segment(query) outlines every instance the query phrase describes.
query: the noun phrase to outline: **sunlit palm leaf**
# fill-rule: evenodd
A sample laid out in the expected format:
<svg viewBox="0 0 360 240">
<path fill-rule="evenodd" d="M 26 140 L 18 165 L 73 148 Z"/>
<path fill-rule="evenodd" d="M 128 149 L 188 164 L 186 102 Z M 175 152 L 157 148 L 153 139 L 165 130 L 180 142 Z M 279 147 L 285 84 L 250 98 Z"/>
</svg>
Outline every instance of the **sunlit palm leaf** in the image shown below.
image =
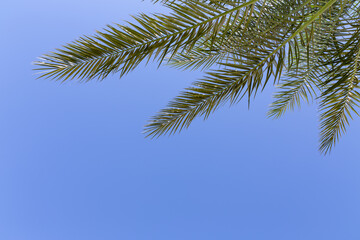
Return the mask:
<svg viewBox="0 0 360 240">
<path fill-rule="evenodd" d="M 338 38 L 342 38 L 332 47 L 334 48 L 328 52 L 332 52 L 331 56 L 326 64 L 330 65 L 331 69 L 324 74 L 324 80 L 322 83 L 324 90 L 321 97 L 320 109 L 321 113 L 320 117 L 321 123 L 321 139 L 320 150 L 325 153 L 329 152 L 342 134 L 346 131 L 346 127 L 349 123 L 349 118 L 352 118 L 352 113 L 357 114 L 357 109 L 359 106 L 360 100 L 359 85 L 358 87 L 360 72 L 360 30 L 356 27 L 358 23 L 341 31 L 347 33 L 336 36 Z M 351 21 L 346 20 L 347 24 L 351 24 Z M 353 32 L 352 35 L 348 33 Z"/>
<path fill-rule="evenodd" d="M 226 23 L 229 28 L 240 15 L 239 11 L 257 1 L 253 0 L 229 9 L 225 8 L 219 9 L 206 4 L 196 3 L 196 4 L 191 1 L 181 4 L 168 4 L 168 7 L 174 12 L 170 15 L 155 15 L 152 17 L 142 14 L 140 17 L 136 17 L 137 24 L 128 23 L 131 26 L 123 26 L 119 25 L 116 27 L 110 26 L 104 31 L 92 37 L 84 37 L 52 53 L 44 55 L 35 64 L 41 67 L 38 70 L 46 71 L 41 76 L 64 80 L 75 78 L 90 80 L 95 78 L 102 79 L 108 76 L 110 73 L 119 72 L 121 76 L 132 70 L 145 59 L 156 58 L 161 62 L 167 54 L 172 55 L 179 51 L 190 51 L 199 40 L 210 41 L 220 35 L 220 30 Z"/>
<path fill-rule="evenodd" d="M 306 22 L 292 32 L 282 34 L 272 35 L 271 39 L 263 39 L 261 48 L 252 49 L 239 49 L 238 57 L 230 60 L 234 63 L 228 64 L 224 64 L 227 68 L 213 72 L 208 73 L 209 76 L 203 80 L 195 83 L 195 87 L 188 89 L 170 103 L 168 108 L 164 109 L 152 119 L 151 123 L 146 126 L 145 132 L 150 136 L 154 137 L 169 133 L 171 134 L 188 127 L 194 118 L 199 115 L 206 118 L 221 104 L 228 100 L 233 103 L 243 96 L 243 92 L 248 93 L 248 97 L 257 92 L 260 86 L 264 87 L 272 75 L 276 78 L 280 76 L 284 65 L 286 45 L 314 21 L 331 6 L 331 2 L 323 6 Z"/>
<path fill-rule="evenodd" d="M 281 117 L 288 109 L 293 110 L 295 105 L 300 106 L 302 100 L 308 103 L 318 94 L 318 88 L 321 83 L 320 79 L 322 74 L 329 70 L 326 65 L 324 66 L 321 60 L 324 54 L 330 48 L 333 41 L 333 37 L 337 34 L 337 28 L 341 21 L 341 16 L 349 10 L 348 8 L 340 3 L 335 3 L 332 10 L 323 15 L 322 18 L 311 24 L 299 38 L 294 39 L 299 51 L 297 60 L 291 59 L 289 61 L 290 63 L 297 62 L 296 64 L 290 64 L 289 68 L 283 77 L 280 83 L 277 87 L 279 90 L 274 96 L 275 101 L 271 104 L 268 116 L 276 118 Z"/>
<path fill-rule="evenodd" d="M 278 117 L 302 101 L 308 101 L 315 97 L 320 101 L 321 121 L 321 136 L 320 151 L 327 153 L 345 130 L 348 120 L 357 109 L 360 99 L 358 87 L 359 66 L 360 0 L 175 0 L 151 0 L 155 2 L 160 2 L 172 12 L 168 15 L 148 15 L 142 14 L 135 18 L 135 23 L 111 26 L 91 37 L 84 37 L 54 52 L 42 56 L 41 61 L 36 62 L 42 72 L 41 76 L 64 81 L 75 78 L 86 81 L 93 79 L 103 79 L 113 72 L 122 76 L 132 70 L 142 62 L 154 60 L 161 64 L 165 59 L 170 65 L 183 69 L 206 69 L 213 67 L 204 78 L 186 90 L 150 121 L 144 132 L 153 137 L 173 133 L 189 126 L 195 117 L 200 116 L 206 118 L 224 102 L 236 103 L 245 96 L 249 99 L 266 86 L 271 78 L 274 84 L 280 79 L 278 92 L 269 112 L 269 116 Z"/>
</svg>

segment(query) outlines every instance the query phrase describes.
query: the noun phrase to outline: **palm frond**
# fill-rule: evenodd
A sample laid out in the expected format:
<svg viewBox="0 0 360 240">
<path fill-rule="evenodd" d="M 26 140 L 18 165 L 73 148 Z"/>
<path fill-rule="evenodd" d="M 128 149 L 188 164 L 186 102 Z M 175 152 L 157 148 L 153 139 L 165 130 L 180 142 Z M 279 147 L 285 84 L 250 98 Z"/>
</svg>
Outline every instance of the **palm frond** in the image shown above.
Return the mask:
<svg viewBox="0 0 360 240">
<path fill-rule="evenodd" d="M 358 115 L 357 110 L 359 106 L 360 100 L 359 85 L 358 87 L 360 72 L 360 30 L 356 26 L 357 23 L 351 27 L 347 26 L 336 37 L 338 40 L 331 50 L 328 52 L 332 52 L 326 63 L 331 66 L 331 70 L 330 70 L 324 74 L 322 84 L 324 90 L 321 96 L 320 113 L 321 129 L 320 150 L 326 154 L 330 151 L 339 138 L 346 130 L 346 125 L 349 125 L 349 118 L 352 118 L 352 114 L 354 113 Z M 351 24 L 348 18 L 345 24 Z"/>
<path fill-rule="evenodd" d="M 243 90 L 248 93 L 248 97 L 256 93 L 260 86 L 264 88 L 271 76 L 274 76 L 275 80 L 280 76 L 282 70 L 285 65 L 285 59 L 286 45 L 297 36 L 330 7 L 337 0 L 333 0 L 320 8 L 308 21 L 303 23 L 300 27 L 286 33 L 278 33 L 273 35 L 271 39 L 267 38 L 262 40 L 261 48 L 238 49 L 238 58 L 231 59 L 232 63 L 224 64 L 225 69 L 208 73 L 208 75 L 204 80 L 194 83 L 195 87 L 190 88 L 172 101 L 169 106 L 158 113 L 145 128 L 147 136 L 156 137 L 167 133 L 172 134 L 183 129 L 188 127 L 192 121 L 197 116 L 204 116 L 205 119 L 222 104 L 228 100 L 233 103 L 241 99 L 244 94 Z"/>
<path fill-rule="evenodd" d="M 227 102 L 234 104 L 247 95 L 248 101 L 266 86 L 271 78 L 278 87 L 278 91 L 268 113 L 270 117 L 277 118 L 303 101 L 308 102 L 315 98 L 320 102 L 321 137 L 320 142 L 320 151 L 327 154 L 345 131 L 350 119 L 360 105 L 359 81 L 360 67 L 360 0 L 173 0 L 150 0 L 155 3 L 160 3 L 171 10 L 170 14 L 139 15 L 125 25 L 112 25 L 92 36 L 85 36 L 48 54 L 43 55 L 39 61 L 35 62 L 41 72 L 41 77 L 65 81 L 76 78 L 85 81 L 96 79 L 102 80 L 110 74 L 117 73 L 122 77 L 143 62 L 156 61 L 160 64 L 166 62 L 170 65 L 182 69 L 209 69 L 204 78 L 188 88 L 172 101 L 152 119 L 145 129 L 147 136 L 156 137 L 177 132 L 189 126 L 196 116 L 201 116 L 205 119 L 219 107 Z"/>
<path fill-rule="evenodd" d="M 174 12 L 170 15 L 154 15 L 153 17 L 143 14 L 139 17 L 135 17 L 137 24 L 129 23 L 130 26 L 123 26 L 119 25 L 116 27 L 110 26 L 103 32 L 98 32 L 98 34 L 92 37 L 84 37 L 52 53 L 41 56 L 41 60 L 34 63 L 41 67 L 36 70 L 46 71 L 40 77 L 48 77 L 65 80 L 76 78 L 89 80 L 94 78 L 103 79 L 111 73 L 120 72 L 121 77 L 122 76 L 132 70 L 145 59 L 156 58 L 161 63 L 168 54 L 173 55 L 181 50 L 189 51 L 199 40 L 210 41 L 219 36 L 221 27 L 231 27 L 233 22 L 239 18 L 242 9 L 258 1 L 252 0 L 230 9 L 226 8 L 218 9 L 206 4 L 199 3 L 195 3 L 191 1 L 181 4 L 168 4 L 168 7 Z"/>
<path fill-rule="evenodd" d="M 148 136 L 154 137 L 169 133 L 172 134 L 185 128 L 187 128 L 196 116 L 204 116 L 205 119 L 222 104 L 229 100 L 234 103 L 242 98 L 246 92 L 250 96 L 261 87 L 264 71 L 265 64 L 267 63 L 267 70 L 271 72 L 271 67 L 276 59 L 283 59 L 282 57 L 276 58 L 271 58 L 268 63 L 264 58 L 255 58 L 246 60 L 233 60 L 233 64 L 223 64 L 227 67 L 222 70 L 213 71 L 207 73 L 207 77 L 200 81 L 194 83 L 194 87 L 189 88 L 178 97 L 171 102 L 168 107 L 159 112 L 144 129 Z M 281 67 L 282 63 L 278 63 L 278 67 Z M 270 74 L 266 74 L 267 78 L 270 78 Z"/>
<path fill-rule="evenodd" d="M 318 94 L 316 90 L 320 90 L 319 86 L 321 83 L 321 75 L 328 70 L 327 66 L 322 64 L 321 59 L 325 52 L 330 48 L 329 44 L 331 44 L 342 14 L 349 10 L 341 3 L 335 3 L 332 10 L 322 15 L 322 17 L 309 26 L 303 34 L 300 34 L 300 38 L 295 38 L 294 41 L 298 48 L 297 59 L 289 59 L 289 68 L 282 78 L 280 83 L 276 88 L 280 90 L 274 95 L 274 101 L 270 106 L 268 113 L 268 117 L 278 118 L 284 114 L 288 109 L 293 110 L 295 105 L 300 106 L 302 100 L 308 103 Z M 296 61 L 296 65 L 292 63 Z"/>
</svg>

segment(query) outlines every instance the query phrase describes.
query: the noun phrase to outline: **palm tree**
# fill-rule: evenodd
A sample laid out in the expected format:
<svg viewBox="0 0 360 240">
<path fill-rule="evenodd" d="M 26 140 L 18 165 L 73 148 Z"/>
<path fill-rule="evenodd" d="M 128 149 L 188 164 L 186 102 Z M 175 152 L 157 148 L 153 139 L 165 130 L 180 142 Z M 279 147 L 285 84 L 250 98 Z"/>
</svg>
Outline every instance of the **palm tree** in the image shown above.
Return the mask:
<svg viewBox="0 0 360 240">
<path fill-rule="evenodd" d="M 42 77 L 65 81 L 76 78 L 83 81 L 106 78 L 109 74 L 118 73 L 121 77 L 136 68 L 140 62 L 152 60 L 161 64 L 166 63 L 181 69 L 207 69 L 204 78 L 196 82 L 171 101 L 167 107 L 154 116 L 145 128 L 147 136 L 156 137 L 166 134 L 172 134 L 188 127 L 196 116 L 201 116 L 205 119 L 221 105 L 227 102 L 234 104 L 246 97 L 248 101 L 268 84 L 277 84 L 277 91 L 268 113 L 269 117 L 277 118 L 303 101 L 308 102 L 315 100 L 319 105 L 321 127 L 320 151 L 327 154 L 345 130 L 360 101 L 358 78 L 360 71 L 360 0 L 152 0 L 156 2 L 160 2 L 171 10 L 171 14 L 140 15 L 134 18 L 136 23 L 109 26 L 95 35 L 81 38 L 51 53 L 44 55 L 35 63 L 40 68 Z"/>
</svg>

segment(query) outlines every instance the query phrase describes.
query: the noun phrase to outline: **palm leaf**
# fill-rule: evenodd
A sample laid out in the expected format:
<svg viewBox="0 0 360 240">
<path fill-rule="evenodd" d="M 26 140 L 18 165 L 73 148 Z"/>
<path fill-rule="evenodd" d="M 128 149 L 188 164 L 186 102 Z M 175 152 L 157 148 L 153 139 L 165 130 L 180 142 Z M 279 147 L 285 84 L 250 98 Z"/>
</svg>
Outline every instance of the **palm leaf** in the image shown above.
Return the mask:
<svg viewBox="0 0 360 240">
<path fill-rule="evenodd" d="M 111 73 L 120 72 L 121 77 L 122 76 L 132 70 L 145 59 L 157 58 L 161 64 L 167 54 L 173 55 L 180 50 L 185 50 L 190 51 L 199 40 L 210 41 L 219 35 L 219 30 L 227 23 L 227 27 L 232 26 L 232 22 L 237 20 L 240 15 L 240 10 L 256 2 L 256 0 L 253 0 L 229 9 L 223 8 L 220 10 L 209 5 L 190 1 L 179 4 L 172 3 L 167 5 L 174 12 L 170 15 L 155 15 L 152 17 L 143 14 L 139 17 L 135 17 L 137 24 L 128 23 L 131 26 L 123 26 L 119 25 L 116 27 L 110 26 L 103 32 L 98 32 L 98 34 L 92 37 L 83 37 L 76 41 L 55 52 L 41 56 L 41 60 L 34 63 L 41 67 L 36 70 L 46 71 L 40 77 L 48 77 L 65 80 L 76 78 L 89 80 L 94 78 L 103 79 Z"/>
<path fill-rule="evenodd" d="M 320 150 L 325 153 L 329 152 L 342 134 L 346 131 L 346 127 L 349 123 L 349 118 L 352 118 L 352 112 L 358 115 L 357 111 L 360 101 L 359 84 L 360 66 L 360 29 L 353 27 L 354 34 L 348 34 L 352 29 L 348 27 L 342 30 L 347 34 L 341 34 L 341 39 L 337 42 L 338 44 L 333 46 L 331 57 L 326 64 L 331 65 L 331 70 L 325 73 L 322 85 L 324 90 L 321 96 L 320 112 L 321 128 Z M 346 22 L 349 23 L 348 19 Z"/>
<path fill-rule="evenodd" d="M 321 59 L 325 52 L 330 48 L 329 44 L 331 44 L 342 14 L 350 9 L 345 8 L 342 3 L 335 3 L 332 10 L 325 14 L 318 20 L 309 26 L 306 32 L 299 38 L 295 39 L 299 51 L 297 59 L 290 59 L 289 62 L 291 62 L 288 70 L 281 80 L 281 82 L 276 88 L 280 90 L 274 95 L 274 102 L 270 105 L 270 109 L 268 113 L 269 117 L 277 118 L 283 115 L 288 109 L 293 110 L 295 105 L 300 106 L 302 100 L 308 103 L 318 94 L 316 90 L 319 90 L 319 85 L 321 85 L 320 76 L 329 69 L 321 63 Z M 291 63 L 296 61 L 296 65 Z"/>
<path fill-rule="evenodd" d="M 189 126 L 193 119 L 198 115 L 206 118 L 223 103 L 228 100 L 233 103 L 241 99 L 243 90 L 248 93 L 248 97 L 256 93 L 260 86 L 264 87 L 267 83 L 271 76 L 277 77 L 280 76 L 285 63 L 285 59 L 286 45 L 329 8 L 337 0 L 332 0 L 323 6 L 307 21 L 297 28 L 291 33 L 273 35 L 271 41 L 267 39 L 263 39 L 261 48 L 252 49 L 249 53 L 249 49 L 239 49 L 238 58 L 231 59 L 232 64 L 222 64 L 227 68 L 220 70 L 208 73 L 208 77 L 201 81 L 194 83 L 195 87 L 190 88 L 172 101 L 167 108 L 159 112 L 145 128 L 147 136 L 156 137 L 167 133 L 172 134 Z"/>
<path fill-rule="evenodd" d="M 358 84 L 360 52 L 360 0 L 170 0 L 151 0 L 155 3 L 159 2 L 171 10 L 171 14 L 139 15 L 126 25 L 112 25 L 90 37 L 85 36 L 50 53 L 43 55 L 39 61 L 35 62 L 41 72 L 40 77 L 51 78 L 64 81 L 75 78 L 85 81 L 96 79 L 102 80 L 110 74 L 119 73 L 120 77 L 137 67 L 140 63 L 154 60 L 161 64 L 165 61 L 172 66 L 182 69 L 209 69 L 204 78 L 194 83 L 192 87 L 186 89 L 165 108 L 158 113 L 145 128 L 147 136 L 156 137 L 177 132 L 189 126 L 195 117 L 201 116 L 205 119 L 220 106 L 227 102 L 236 103 L 247 95 L 248 101 L 267 85 L 271 78 L 279 90 L 275 95 L 275 100 L 271 106 L 268 115 L 277 118 L 303 101 L 309 102 L 316 97 L 320 102 L 321 137 L 320 151 L 328 153 L 344 131 L 353 113 L 357 113 L 360 97 Z"/>
</svg>

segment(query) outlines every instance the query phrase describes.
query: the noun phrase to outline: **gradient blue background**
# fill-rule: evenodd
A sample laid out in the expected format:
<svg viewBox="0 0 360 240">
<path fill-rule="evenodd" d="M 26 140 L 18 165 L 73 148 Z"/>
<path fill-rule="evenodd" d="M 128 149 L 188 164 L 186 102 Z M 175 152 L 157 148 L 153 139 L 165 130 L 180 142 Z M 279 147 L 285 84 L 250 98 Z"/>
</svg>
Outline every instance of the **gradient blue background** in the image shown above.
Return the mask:
<svg viewBox="0 0 360 240">
<path fill-rule="evenodd" d="M 272 88 L 265 90 L 252 105 L 249 112 L 245 103 L 230 108 L 224 107 L 207 121 L 196 120 L 190 129 L 178 135 L 155 140 L 145 139 L 141 132 L 146 121 L 182 89 L 201 76 L 200 72 L 183 72 L 164 67 L 157 70 L 155 64 L 139 69 L 120 80 L 115 75 L 105 81 L 82 84 L 75 81 L 61 85 L 57 82 L 46 80 L 36 80 L 31 63 L 38 56 L 77 38 L 83 34 L 90 34 L 110 23 L 122 23 L 138 12 L 162 12 L 160 5 L 152 5 L 149 1 L 131 0 L 61 0 L 23 0 L 17 1 L 3 0 L 0 4 L 1 59 L 0 104 L 0 239 L 11 240 L 210 240 L 246 240 L 360 240 L 360 163 L 359 142 L 360 122 L 358 118 L 352 124 L 347 134 L 328 158 L 318 153 L 318 114 L 315 107 L 306 105 L 299 111 L 291 112 L 279 120 L 266 119 L 266 110 L 271 100 Z"/>
</svg>

